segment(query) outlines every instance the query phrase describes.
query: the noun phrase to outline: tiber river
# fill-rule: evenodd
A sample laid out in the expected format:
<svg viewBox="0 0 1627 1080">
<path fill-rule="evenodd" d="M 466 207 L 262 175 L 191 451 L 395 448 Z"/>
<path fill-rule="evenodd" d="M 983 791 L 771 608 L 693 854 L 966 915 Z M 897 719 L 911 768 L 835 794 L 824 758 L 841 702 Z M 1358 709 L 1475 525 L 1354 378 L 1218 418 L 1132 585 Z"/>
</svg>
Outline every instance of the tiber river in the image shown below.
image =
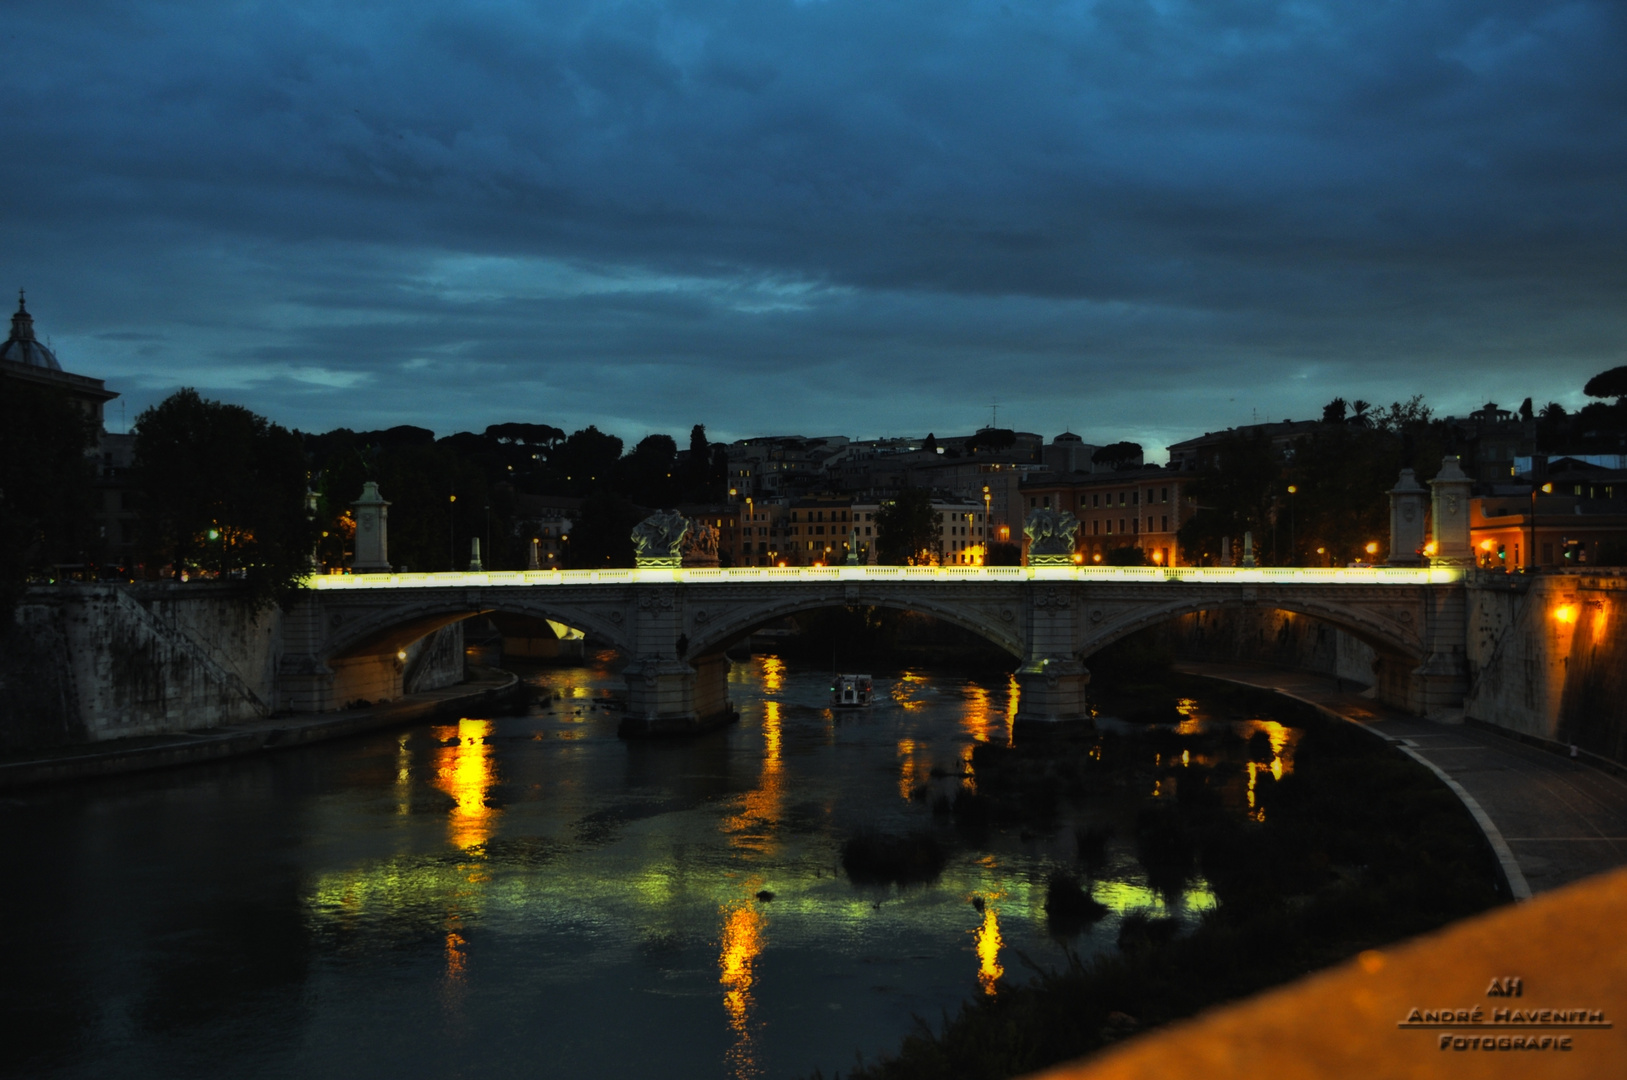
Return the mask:
<svg viewBox="0 0 1627 1080">
<path fill-rule="evenodd" d="M 936 884 L 907 888 L 854 886 L 839 869 L 841 843 L 861 825 L 899 831 L 932 826 L 928 802 L 910 796 L 923 783 L 944 794 L 977 783 L 967 766 L 974 741 L 1008 739 L 1011 692 L 1006 677 L 978 681 L 934 670 L 879 677 L 874 707 L 832 714 L 828 672 L 764 656 L 734 667 L 732 691 L 742 722 L 694 742 L 628 743 L 616 737 L 618 714 L 601 705 L 621 685 L 607 655 L 584 667 L 539 669 L 528 677 L 552 699 L 518 715 L 472 718 L 225 763 L 15 795 L 0 802 L 5 958 L 0 1074 L 58 1078 L 447 1077 L 793 1077 L 837 1071 L 896 1048 L 920 1017 L 934 1024 L 970 996 L 997 992 L 996 980 L 1066 963 L 1062 945 L 1048 936 L 1043 906 L 1049 872 L 1076 866 L 1074 829 L 1099 821 L 1117 825 L 1109 861 L 1093 892 L 1113 913 L 1070 945 L 1081 954 L 1113 948 L 1121 913 L 1147 907 L 1191 920 L 1214 902 L 1201 878 L 1165 910 L 1130 851 L 1132 807 L 1105 801 L 1049 832 L 995 831 L 963 843 Z M 1261 721 L 1282 751 L 1286 729 Z"/>
</svg>

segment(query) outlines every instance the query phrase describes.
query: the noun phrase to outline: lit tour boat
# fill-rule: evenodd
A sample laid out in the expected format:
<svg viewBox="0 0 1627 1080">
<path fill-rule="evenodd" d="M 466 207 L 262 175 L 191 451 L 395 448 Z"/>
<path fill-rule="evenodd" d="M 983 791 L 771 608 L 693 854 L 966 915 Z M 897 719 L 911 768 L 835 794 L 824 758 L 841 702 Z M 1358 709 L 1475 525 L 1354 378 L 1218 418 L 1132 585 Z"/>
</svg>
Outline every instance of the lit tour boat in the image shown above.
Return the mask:
<svg viewBox="0 0 1627 1080">
<path fill-rule="evenodd" d="M 868 674 L 840 674 L 835 676 L 832 688 L 832 704 L 837 707 L 854 708 L 871 705 L 873 690 L 872 677 Z"/>
</svg>

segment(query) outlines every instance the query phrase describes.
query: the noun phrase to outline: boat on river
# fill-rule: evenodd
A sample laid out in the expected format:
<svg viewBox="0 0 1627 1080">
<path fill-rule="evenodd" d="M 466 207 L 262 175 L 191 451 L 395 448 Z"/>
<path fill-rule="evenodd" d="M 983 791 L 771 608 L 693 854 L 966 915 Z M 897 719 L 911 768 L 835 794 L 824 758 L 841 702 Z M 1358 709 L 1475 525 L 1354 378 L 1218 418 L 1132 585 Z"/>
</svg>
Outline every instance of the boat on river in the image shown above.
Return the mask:
<svg viewBox="0 0 1627 1080">
<path fill-rule="evenodd" d="M 834 676 L 832 688 L 832 706 L 840 708 L 853 708 L 866 707 L 871 704 L 873 692 L 872 677 L 868 674 L 839 674 Z"/>
</svg>

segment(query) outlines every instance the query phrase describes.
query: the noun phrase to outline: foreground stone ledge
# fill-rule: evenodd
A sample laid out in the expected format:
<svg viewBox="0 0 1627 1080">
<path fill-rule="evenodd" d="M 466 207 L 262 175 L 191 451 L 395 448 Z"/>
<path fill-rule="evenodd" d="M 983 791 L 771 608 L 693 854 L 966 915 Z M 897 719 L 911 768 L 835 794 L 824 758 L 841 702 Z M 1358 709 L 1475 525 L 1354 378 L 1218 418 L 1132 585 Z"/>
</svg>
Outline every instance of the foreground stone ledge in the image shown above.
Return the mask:
<svg viewBox="0 0 1627 1080">
<path fill-rule="evenodd" d="M 1270 992 L 1143 1036 L 1087 1059 L 1036 1075 L 1032 1080 L 1131 1080 L 1135 1078 L 1201 1077 L 1207 1080 L 1308 1080 L 1312 1078 L 1595 1078 L 1627 1076 L 1627 870 L 1618 870 L 1458 924 L 1392 948 L 1364 953 L 1353 961 Z"/>
</svg>

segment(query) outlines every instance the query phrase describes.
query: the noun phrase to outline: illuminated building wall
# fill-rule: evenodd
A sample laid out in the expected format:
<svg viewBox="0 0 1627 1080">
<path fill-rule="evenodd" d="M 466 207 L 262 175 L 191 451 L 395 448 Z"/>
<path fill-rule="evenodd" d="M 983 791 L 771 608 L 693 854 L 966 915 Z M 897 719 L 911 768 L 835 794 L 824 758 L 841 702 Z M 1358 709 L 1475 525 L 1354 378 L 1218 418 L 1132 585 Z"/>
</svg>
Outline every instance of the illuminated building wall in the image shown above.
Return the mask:
<svg viewBox="0 0 1627 1080">
<path fill-rule="evenodd" d="M 1047 508 L 1071 511 L 1081 524 L 1075 553 L 1083 564 L 1101 563 L 1114 548 L 1139 547 L 1151 564 L 1182 566 L 1176 532 L 1195 511 L 1184 493 L 1190 478 L 1169 470 L 1150 468 L 1058 477 L 1039 477 L 1020 485 L 1023 516 L 1034 509 Z M 1015 539 L 1020 537 L 1020 526 L 1013 530 Z"/>
</svg>

